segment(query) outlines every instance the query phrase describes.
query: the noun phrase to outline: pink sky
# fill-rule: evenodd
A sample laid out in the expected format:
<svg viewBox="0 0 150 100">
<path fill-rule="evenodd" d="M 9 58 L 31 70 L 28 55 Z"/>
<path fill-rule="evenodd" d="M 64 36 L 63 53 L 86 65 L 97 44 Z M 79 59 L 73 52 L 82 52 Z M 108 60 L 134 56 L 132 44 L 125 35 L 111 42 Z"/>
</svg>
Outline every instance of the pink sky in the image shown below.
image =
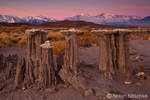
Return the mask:
<svg viewBox="0 0 150 100">
<path fill-rule="evenodd" d="M 56 18 L 57 19 L 62 19 L 66 17 L 74 16 L 74 15 L 82 13 L 86 13 L 92 15 L 97 15 L 101 13 L 120 14 L 127 15 L 142 16 L 142 17 L 150 15 L 150 0 L 11 0 L 13 1 L 7 0 L 1 0 L 0 3 L 0 14 L 6 14 L 22 16 L 39 16 L 39 15 Z"/>
</svg>

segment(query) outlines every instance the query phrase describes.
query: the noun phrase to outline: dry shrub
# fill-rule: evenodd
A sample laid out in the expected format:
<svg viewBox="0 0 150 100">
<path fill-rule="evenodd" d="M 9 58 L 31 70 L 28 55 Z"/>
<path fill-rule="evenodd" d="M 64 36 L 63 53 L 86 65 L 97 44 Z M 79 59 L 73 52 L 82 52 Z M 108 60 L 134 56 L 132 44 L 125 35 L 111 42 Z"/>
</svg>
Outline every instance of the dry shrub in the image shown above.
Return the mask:
<svg viewBox="0 0 150 100">
<path fill-rule="evenodd" d="M 52 42 L 52 45 L 54 46 L 54 50 L 53 48 L 54 51 L 54 54 L 57 55 L 63 55 L 65 52 L 66 46 L 66 42 L 64 41 L 55 41 L 57 42 Z"/>
<path fill-rule="evenodd" d="M 136 40 L 138 37 L 136 34 L 131 34 L 131 40 Z"/>
<path fill-rule="evenodd" d="M 98 44 L 98 40 L 91 32 L 92 28 L 91 28 L 87 26 L 84 26 L 79 29 L 85 33 L 83 35 L 78 37 L 79 45 L 85 47 L 89 47 L 93 45 L 91 44 Z"/>
<path fill-rule="evenodd" d="M 49 28 L 45 28 L 45 30 L 50 30 L 54 31 L 67 30 L 68 28 L 63 27 L 65 28 L 61 27 L 63 28 L 59 27 L 51 27 Z"/>
<path fill-rule="evenodd" d="M 53 32 L 49 32 L 47 36 L 48 40 L 57 41 L 64 40 L 64 35 L 61 33 L 57 31 L 56 32 L 52 31 Z"/>
<path fill-rule="evenodd" d="M 82 35 L 84 36 L 80 36 L 78 37 L 79 45 L 85 47 L 89 47 L 93 45 L 91 44 L 98 44 L 98 39 L 92 35 Z"/>
<path fill-rule="evenodd" d="M 150 40 L 150 34 L 149 34 L 147 35 L 146 36 L 147 40 Z"/>
<path fill-rule="evenodd" d="M 85 32 L 89 32 L 93 29 L 88 26 L 84 26 L 80 28 L 80 30 Z"/>
<path fill-rule="evenodd" d="M 0 43 L 0 49 L 3 45 L 2 41 L 1 40 Z"/>
<path fill-rule="evenodd" d="M 4 44 L 10 47 L 13 47 L 14 45 L 14 43 L 10 40 L 6 40 L 5 39 Z"/>
<path fill-rule="evenodd" d="M 88 36 L 82 36 L 78 38 L 79 44 L 81 46 L 86 47 L 90 47 L 92 45 L 91 42 L 91 38 Z"/>
<path fill-rule="evenodd" d="M 26 26 L 22 26 L 20 27 L 14 27 L 11 32 L 12 33 L 16 33 L 20 34 L 25 33 L 25 30 L 29 28 Z"/>
<path fill-rule="evenodd" d="M 139 66 L 141 71 L 143 71 L 146 67 L 148 65 L 144 64 L 140 64 Z"/>
<path fill-rule="evenodd" d="M 18 43 L 19 39 L 20 41 L 24 35 L 22 34 L 12 34 L 10 37 L 13 43 Z"/>
<path fill-rule="evenodd" d="M 11 27 L 1 26 L 0 27 L 0 33 L 4 32 L 8 33 L 13 30 L 12 29 Z"/>
<path fill-rule="evenodd" d="M 8 46 L 11 47 L 14 45 L 14 44 L 11 39 L 9 35 L 6 33 L 1 33 L 0 35 L 0 39 L 3 44 Z"/>
<path fill-rule="evenodd" d="M 8 35 L 6 32 L 2 32 L 0 35 L 0 39 L 2 40 L 10 37 Z"/>
<path fill-rule="evenodd" d="M 19 47 L 22 47 L 26 45 L 27 37 L 27 35 L 24 35 L 20 41 L 18 43 Z"/>
</svg>

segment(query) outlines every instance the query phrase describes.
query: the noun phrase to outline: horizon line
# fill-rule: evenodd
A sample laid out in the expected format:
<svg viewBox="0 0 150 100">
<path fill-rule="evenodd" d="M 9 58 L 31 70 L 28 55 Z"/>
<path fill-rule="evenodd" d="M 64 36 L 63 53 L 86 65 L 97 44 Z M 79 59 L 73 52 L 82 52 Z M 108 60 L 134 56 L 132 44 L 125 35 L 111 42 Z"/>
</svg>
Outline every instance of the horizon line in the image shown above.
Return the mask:
<svg viewBox="0 0 150 100">
<path fill-rule="evenodd" d="M 73 14 L 73 15 L 61 18 L 51 17 L 53 16 L 49 16 L 42 14 L 44 15 L 38 14 L 40 15 L 24 15 L 14 14 L 4 13 L 6 14 L 0 13 L 0 15 L 16 16 L 19 17 L 29 17 L 27 16 L 32 17 L 36 17 L 41 16 L 51 18 L 53 18 L 57 20 L 63 20 L 68 17 L 72 17 L 77 15 L 81 15 L 84 14 L 82 15 L 96 16 L 102 14 L 115 15 L 119 15 L 128 16 L 139 17 L 143 18 L 149 16 L 150 16 L 150 15 L 141 16 L 137 15 L 133 15 L 121 14 L 105 13 L 101 12 L 103 13 L 95 14 L 83 13 Z"/>
</svg>

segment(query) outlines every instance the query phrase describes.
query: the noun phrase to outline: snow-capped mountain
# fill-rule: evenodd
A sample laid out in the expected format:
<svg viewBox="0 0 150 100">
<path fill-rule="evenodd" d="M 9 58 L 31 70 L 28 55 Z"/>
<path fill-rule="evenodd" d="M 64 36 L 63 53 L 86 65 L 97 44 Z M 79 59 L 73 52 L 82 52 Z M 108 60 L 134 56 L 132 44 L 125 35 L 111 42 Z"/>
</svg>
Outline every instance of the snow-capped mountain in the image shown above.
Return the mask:
<svg viewBox="0 0 150 100">
<path fill-rule="evenodd" d="M 146 21 L 150 22 L 150 16 L 147 16 L 145 17 L 141 20 Z"/>
<path fill-rule="evenodd" d="M 131 20 L 140 20 L 143 18 L 136 16 L 130 16 L 120 15 L 116 15 L 110 14 L 102 13 L 100 14 L 95 16 L 91 16 L 87 14 L 81 14 L 66 18 L 65 19 L 65 20 L 69 20 L 78 21 L 78 20 L 83 21 L 93 22 L 98 24 L 102 24 L 115 25 L 126 25 L 131 24 L 130 21 Z"/>
<path fill-rule="evenodd" d="M 0 15 L 0 22 L 4 22 L 13 23 L 21 22 L 22 21 L 21 17 L 12 15 Z"/>
<path fill-rule="evenodd" d="M 126 22 L 131 20 L 132 19 L 141 19 L 141 17 L 136 16 L 132 16 L 120 15 L 116 15 L 103 13 L 96 16 L 97 17 L 101 19 L 103 19 L 103 21 L 108 22 Z"/>
<path fill-rule="evenodd" d="M 34 24 L 42 24 L 48 22 L 54 22 L 57 21 L 53 18 L 49 18 L 44 16 L 38 16 L 34 17 L 30 16 L 24 16 L 26 17 L 22 17 L 23 21 L 27 23 Z"/>
<path fill-rule="evenodd" d="M 91 22 L 98 23 L 99 20 L 100 22 L 100 19 L 98 17 L 89 15 L 90 14 L 80 14 L 70 17 L 65 18 L 65 20 L 78 21 L 84 21 Z"/>
<path fill-rule="evenodd" d="M 37 24 L 41 24 L 47 22 L 54 22 L 57 21 L 53 18 L 49 18 L 44 16 L 38 16 L 34 17 L 30 16 L 25 16 L 23 17 L 11 15 L 1 15 L 0 13 L 0 22 L 13 23 L 24 23 Z"/>
<path fill-rule="evenodd" d="M 133 25 L 140 26 L 150 26 L 150 16 L 147 16 L 143 18 L 142 17 L 134 16 L 119 15 L 111 14 L 102 13 L 98 15 L 94 16 L 92 16 L 88 14 L 82 14 L 84 13 L 80 14 L 70 17 L 65 18 L 64 20 L 77 21 L 83 21 L 90 22 L 98 24 L 110 25 L 119 26 L 135 26 Z M 55 22 L 59 20 L 56 20 L 56 19 L 43 16 L 38 16 L 34 17 L 30 16 L 26 16 L 22 17 L 13 15 L 4 15 L 0 14 L 0 22 L 11 23 L 21 23 L 38 24 L 42 24 L 48 22 Z"/>
</svg>

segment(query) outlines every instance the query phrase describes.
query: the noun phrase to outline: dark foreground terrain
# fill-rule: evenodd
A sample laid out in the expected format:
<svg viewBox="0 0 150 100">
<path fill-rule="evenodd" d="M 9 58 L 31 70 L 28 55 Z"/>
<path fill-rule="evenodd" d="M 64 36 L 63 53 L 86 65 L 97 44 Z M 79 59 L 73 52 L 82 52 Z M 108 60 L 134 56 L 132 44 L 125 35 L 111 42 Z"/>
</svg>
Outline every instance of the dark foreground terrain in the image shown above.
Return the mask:
<svg viewBox="0 0 150 100">
<path fill-rule="evenodd" d="M 113 100 L 150 100 L 150 76 L 149 78 L 150 72 L 150 41 L 146 40 L 132 40 L 130 43 L 131 48 L 132 48 L 130 52 L 131 54 L 130 58 L 132 65 L 132 84 L 128 85 L 125 85 L 120 77 L 116 77 L 116 79 L 114 80 L 109 80 L 103 77 L 103 76 L 98 70 L 98 64 L 99 48 L 95 46 L 94 47 L 84 48 L 80 48 L 80 60 L 81 64 L 80 69 L 82 73 L 87 80 L 89 87 L 92 87 L 92 92 L 91 94 L 91 90 L 87 90 L 87 92 L 83 93 L 84 92 L 75 89 L 70 85 L 66 85 L 62 83 L 58 84 L 56 88 L 54 89 L 39 90 L 36 86 L 31 86 L 30 88 L 24 89 L 26 88 L 18 89 L 14 89 L 13 86 L 13 79 L 8 79 L 7 81 L 4 77 L 5 73 L 1 72 L 0 75 L 0 86 L 1 84 L 0 93 L 0 100 L 109 100 L 108 98 L 112 99 Z M 19 56 L 25 56 L 24 52 L 24 48 L 13 47 L 13 48 L 4 47 L 0 49 L 0 53 L 5 54 L 3 55 L 8 56 L 10 54 L 16 54 Z M 118 98 L 112 97 L 107 94 L 111 93 L 109 94 L 115 94 L 123 96 L 132 95 L 144 95 L 147 96 L 142 98 L 138 97 L 132 97 L 127 99 L 123 98 Z M 144 79 L 138 79 L 135 75 L 139 72 L 144 72 L 148 76 Z M 141 67 L 140 69 L 141 65 L 145 66 L 142 70 Z"/>
</svg>

